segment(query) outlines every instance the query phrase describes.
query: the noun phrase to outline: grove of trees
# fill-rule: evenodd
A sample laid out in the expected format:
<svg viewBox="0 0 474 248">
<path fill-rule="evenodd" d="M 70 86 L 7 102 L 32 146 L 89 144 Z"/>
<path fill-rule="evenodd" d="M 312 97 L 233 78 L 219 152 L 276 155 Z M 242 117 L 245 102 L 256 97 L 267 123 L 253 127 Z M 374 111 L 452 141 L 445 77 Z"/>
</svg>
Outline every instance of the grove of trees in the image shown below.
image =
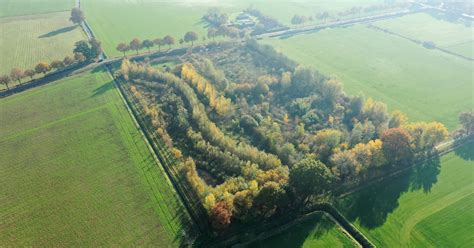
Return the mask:
<svg viewBox="0 0 474 248">
<path fill-rule="evenodd" d="M 178 167 L 208 213 L 210 225 L 217 230 L 223 230 L 236 221 L 245 222 L 267 218 L 317 202 L 321 195 L 328 195 L 335 186 L 363 182 L 376 176 L 403 168 L 431 154 L 437 145 L 448 137 L 448 130 L 439 122 L 409 122 L 407 116 L 398 111 L 389 113 L 385 104 L 359 96 L 349 96 L 343 91 L 340 81 L 322 75 L 316 70 L 298 66 L 271 48 L 250 41 L 232 48 L 232 54 L 225 50 L 211 53 L 205 58 L 192 54 L 182 58 L 183 63 L 168 71 L 153 68 L 145 63 L 134 63 L 127 60 L 123 61 L 120 71 L 134 97 L 139 100 L 150 125 L 163 140 L 178 161 Z M 472 114 L 462 114 L 463 123 L 472 123 Z M 466 124 L 461 130 L 465 133 L 472 133 L 472 125 Z"/>
</svg>

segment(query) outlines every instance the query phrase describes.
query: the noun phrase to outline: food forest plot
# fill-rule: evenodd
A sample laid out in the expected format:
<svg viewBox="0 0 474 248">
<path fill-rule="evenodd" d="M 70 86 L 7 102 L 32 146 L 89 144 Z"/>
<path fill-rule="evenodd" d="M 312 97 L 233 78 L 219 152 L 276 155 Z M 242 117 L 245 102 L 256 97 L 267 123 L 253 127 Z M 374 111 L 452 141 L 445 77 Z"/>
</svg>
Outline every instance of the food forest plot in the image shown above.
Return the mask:
<svg viewBox="0 0 474 248">
<path fill-rule="evenodd" d="M 453 20 L 442 19 L 441 17 L 434 14 L 424 13 L 417 13 L 419 14 L 407 15 L 402 17 L 375 22 L 374 25 L 391 31 L 410 38 L 422 41 L 432 41 L 438 46 L 453 52 L 457 52 L 462 55 L 470 57 L 472 56 L 472 42 L 474 39 L 474 23 L 467 21 L 464 22 Z M 457 50 L 453 47 L 470 42 L 471 48 L 470 50 Z"/>
<path fill-rule="evenodd" d="M 181 207 L 165 177 L 158 167 L 126 110 L 108 75 L 102 72 L 97 72 L 66 79 L 0 100 L 0 130 L 5 131 L 0 134 L 1 177 L 5 179 L 0 182 L 3 193 L 0 197 L 0 217 L 4 224 L 0 237 L 0 243 L 9 246 L 61 246 L 128 245 L 132 244 L 151 245 L 159 243 L 168 246 L 178 246 L 181 241 Z"/>
<path fill-rule="evenodd" d="M 472 100 L 473 84 L 472 72 L 474 65 L 470 62 L 438 51 L 426 49 L 419 45 L 401 38 L 370 29 L 362 25 L 357 25 L 349 27 L 322 30 L 318 32 L 281 39 L 268 39 L 263 42 L 272 45 L 289 57 L 304 65 L 313 67 L 328 75 L 337 77 L 343 82 L 345 90 L 350 94 L 363 94 L 385 102 L 391 110 L 398 109 L 406 113 L 412 121 L 425 121 L 436 120 L 445 124 L 450 130 L 457 127 L 459 112 L 471 109 L 474 105 Z"/>
<path fill-rule="evenodd" d="M 0 17 L 28 15 L 44 13 L 63 11 L 67 11 L 74 7 L 75 0 L 0 0 Z"/>
<path fill-rule="evenodd" d="M 66 55 L 73 56 L 74 43 L 85 38 L 85 37 L 80 27 L 73 26 L 69 19 L 69 12 L 61 12 L 57 13 L 53 13 L 28 16 L 0 18 L 0 54 L 2 54 L 2 59 L 0 62 L 0 74 L 9 74 L 12 68 L 17 67 L 24 69 L 33 69 L 36 64 L 41 61 L 50 62 L 56 59 L 63 59 Z M 11 86 L 17 83 L 12 82 Z M 2 89 L 6 86 L 1 85 Z"/>
<path fill-rule="evenodd" d="M 339 210 L 351 221 L 373 242 L 378 246 L 385 247 L 400 246 L 410 246 L 425 247 L 448 242 L 453 246 L 464 246 L 469 247 L 473 245 L 471 232 L 453 231 L 450 227 L 457 226 L 456 230 L 464 228 L 468 229 L 473 221 L 472 206 L 465 203 L 472 201 L 472 195 L 474 184 L 472 180 L 473 166 L 473 148 L 474 143 L 470 143 L 440 158 L 420 166 L 414 167 L 412 171 L 401 175 L 396 178 L 382 181 L 366 188 L 343 199 L 339 205 Z M 435 224 L 433 222 L 445 224 L 430 228 L 423 228 L 429 223 Z M 441 235 L 442 232 L 449 233 L 449 235 Z M 460 207 L 466 211 L 459 211 Z"/>
<path fill-rule="evenodd" d="M 251 245 L 251 247 L 327 247 L 356 247 L 348 237 L 340 230 L 338 226 L 323 213 L 318 213 L 306 220 L 291 227 L 283 232 L 271 237 L 257 242 Z"/>
</svg>

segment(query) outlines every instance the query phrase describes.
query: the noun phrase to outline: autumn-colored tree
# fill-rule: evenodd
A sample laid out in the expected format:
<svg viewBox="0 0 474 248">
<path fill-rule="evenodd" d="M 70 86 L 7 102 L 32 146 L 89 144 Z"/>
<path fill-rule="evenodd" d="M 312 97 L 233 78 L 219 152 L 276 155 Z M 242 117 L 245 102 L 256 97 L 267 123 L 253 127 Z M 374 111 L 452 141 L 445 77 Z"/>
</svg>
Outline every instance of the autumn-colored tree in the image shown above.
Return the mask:
<svg viewBox="0 0 474 248">
<path fill-rule="evenodd" d="M 231 222 L 232 213 L 230 212 L 228 207 L 226 203 L 222 201 L 221 201 L 214 205 L 214 206 L 211 211 L 210 216 L 212 226 L 217 230 L 223 230 L 229 226 Z"/>
<path fill-rule="evenodd" d="M 84 14 L 82 10 L 78 8 L 73 8 L 71 11 L 70 21 L 74 23 L 75 24 L 82 24 L 82 23 L 85 19 L 85 18 Z"/>
<path fill-rule="evenodd" d="M 36 73 L 35 71 L 31 69 L 26 69 L 28 70 L 25 70 L 24 74 L 26 75 L 24 76 L 30 77 L 31 81 Z"/>
<path fill-rule="evenodd" d="M 141 42 L 138 38 L 134 38 L 130 43 L 129 46 L 131 50 L 135 50 L 137 55 L 138 55 L 138 50 L 142 48 L 142 44 Z"/>
<path fill-rule="evenodd" d="M 386 130 L 383 134 L 381 138 L 382 142 L 382 150 L 386 159 L 390 162 L 392 166 L 396 165 L 400 163 L 407 162 L 411 161 L 413 154 L 411 143 L 412 138 L 409 133 L 405 130 L 401 128 L 394 128 Z"/>
<path fill-rule="evenodd" d="M 297 195 L 305 204 L 309 196 L 314 195 L 320 194 L 324 192 L 329 189 L 329 186 L 333 180 L 333 176 L 329 169 L 322 162 L 315 159 L 311 157 L 306 157 L 301 160 L 292 166 L 290 170 L 289 181 L 289 185 L 295 189 Z"/>
<path fill-rule="evenodd" d="M 124 57 L 126 57 L 126 52 L 130 50 L 130 46 L 124 43 L 121 43 L 117 45 L 116 50 L 122 52 Z"/>
<path fill-rule="evenodd" d="M 275 214 L 277 208 L 281 207 L 285 204 L 288 203 L 286 197 L 286 191 L 277 183 L 271 181 L 265 183 L 260 190 L 258 194 L 255 198 L 254 203 L 257 209 L 259 215 L 263 216 L 267 218 Z"/>
<path fill-rule="evenodd" d="M 64 68 L 64 64 L 63 61 L 59 60 L 55 60 L 51 62 L 51 68 L 58 70 Z"/>
<path fill-rule="evenodd" d="M 208 38 L 212 38 L 212 39 L 214 42 L 216 35 L 217 37 L 218 31 L 216 28 L 211 27 L 209 29 L 208 27 L 208 31 L 207 34 Z"/>
<path fill-rule="evenodd" d="M 69 56 L 66 56 L 63 60 L 64 65 L 67 66 L 68 66 L 74 63 L 74 59 Z"/>
<path fill-rule="evenodd" d="M 313 148 L 317 154 L 318 154 L 320 159 L 325 162 L 326 162 L 328 158 L 331 154 L 334 148 L 336 148 L 341 142 L 342 134 L 339 130 L 333 129 L 324 129 L 320 131 L 314 136 Z"/>
<path fill-rule="evenodd" d="M 11 80 L 9 76 L 5 75 L 1 75 L 3 76 L 0 76 L 0 84 L 4 84 L 7 88 L 8 91 L 9 89 L 9 84 Z"/>
<path fill-rule="evenodd" d="M 103 53 L 103 49 L 100 41 L 94 38 L 90 40 L 89 43 L 91 47 L 91 51 L 92 57 L 91 59 L 94 59 L 98 57 Z"/>
<path fill-rule="evenodd" d="M 161 46 L 165 45 L 164 40 L 161 38 L 157 38 L 153 40 L 153 41 L 156 46 L 158 46 L 160 52 L 161 50 Z"/>
<path fill-rule="evenodd" d="M 184 42 L 189 43 L 187 42 L 191 42 L 191 46 L 193 46 L 194 42 L 198 40 L 198 34 L 196 32 L 192 31 L 188 31 L 185 35 L 184 38 Z"/>
<path fill-rule="evenodd" d="M 150 52 L 150 50 L 154 45 L 153 41 L 146 39 L 148 40 L 144 40 L 142 44 L 143 47 L 148 49 L 148 52 Z"/>
<path fill-rule="evenodd" d="M 416 152 L 423 152 L 430 151 L 439 143 L 445 140 L 448 136 L 448 131 L 446 127 L 442 124 L 438 122 L 424 123 L 426 122 L 416 122 L 418 123 L 413 123 L 402 126 L 402 128 L 408 132 L 412 138 L 412 145 Z"/>
<path fill-rule="evenodd" d="M 364 118 L 365 118 L 372 122 L 376 128 L 377 132 L 380 134 L 387 128 L 389 119 L 389 115 L 387 111 L 387 108 L 385 104 L 381 102 L 375 101 L 370 98 L 365 101 L 362 111 L 363 117 Z"/>
<path fill-rule="evenodd" d="M 405 125 L 408 121 L 408 117 L 403 112 L 399 111 L 394 111 L 391 115 L 391 117 L 389 123 L 389 128 L 396 128 Z"/>
<path fill-rule="evenodd" d="M 332 170 L 334 174 L 344 181 L 350 178 L 354 177 L 358 175 L 362 168 L 361 164 L 357 161 L 355 156 L 353 152 L 346 150 L 347 151 L 338 152 L 332 155 L 330 159 L 332 165 Z"/>
<path fill-rule="evenodd" d="M 22 69 L 18 68 L 13 68 L 10 73 L 10 77 L 12 80 L 16 80 L 21 86 L 21 80 L 25 75 L 24 76 L 24 71 Z"/>
<path fill-rule="evenodd" d="M 45 62 L 42 62 L 38 63 L 35 67 L 35 71 L 38 73 L 43 73 L 44 75 L 51 70 L 51 66 L 47 63 Z"/>
<path fill-rule="evenodd" d="M 175 43 L 175 39 L 169 35 L 168 35 L 164 37 L 163 40 L 164 44 L 169 46 L 167 47 L 170 49 L 172 44 L 173 46 Z"/>
<path fill-rule="evenodd" d="M 473 135 L 474 133 L 474 112 L 472 111 L 470 112 L 464 112 L 460 114 L 459 119 L 460 122 L 462 127 L 462 132 L 467 135 Z"/>
<path fill-rule="evenodd" d="M 84 63 L 86 61 L 86 57 L 81 53 L 74 53 L 74 60 L 78 62 L 79 63 Z"/>
</svg>

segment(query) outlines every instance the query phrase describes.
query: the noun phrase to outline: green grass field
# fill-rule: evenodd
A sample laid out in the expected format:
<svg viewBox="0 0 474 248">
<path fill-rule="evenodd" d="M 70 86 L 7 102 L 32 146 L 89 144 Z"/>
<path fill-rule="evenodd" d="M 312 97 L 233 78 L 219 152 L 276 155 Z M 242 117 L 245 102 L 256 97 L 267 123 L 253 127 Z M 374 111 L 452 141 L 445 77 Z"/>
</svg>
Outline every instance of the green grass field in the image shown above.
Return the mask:
<svg viewBox="0 0 474 248">
<path fill-rule="evenodd" d="M 351 240 L 338 228 L 334 222 L 330 220 L 327 216 L 321 213 L 318 213 L 308 219 L 284 231 L 283 233 L 255 243 L 250 247 L 279 247 L 283 248 L 290 247 L 303 247 L 307 248 L 314 247 L 355 247 Z"/>
<path fill-rule="evenodd" d="M 66 55 L 73 56 L 72 52 L 75 42 L 85 39 L 85 35 L 80 27 L 73 26 L 69 21 L 69 12 L 52 13 L 28 16 L 0 18 L 0 28 L 1 32 L 0 41 L 0 54 L 2 54 L 2 60 L 0 60 L 0 74 L 9 74 L 12 68 L 17 67 L 24 69 L 32 69 L 38 62 L 43 61 L 50 63 L 53 59 L 63 59 Z"/>
<path fill-rule="evenodd" d="M 466 23 L 460 22 L 451 22 L 440 18 L 442 17 L 434 18 L 437 16 L 426 13 L 419 13 L 417 14 L 409 15 L 394 19 L 391 19 L 375 22 L 374 25 L 384 28 L 396 33 L 415 39 L 423 41 L 432 41 L 438 46 L 465 56 L 473 58 L 474 53 L 474 47 L 472 42 L 474 41 L 474 24 L 472 21 L 469 27 Z M 457 46 L 463 46 L 463 48 L 457 48 Z"/>
<path fill-rule="evenodd" d="M 451 130 L 457 127 L 459 113 L 473 108 L 474 81 L 472 72 L 474 68 L 474 63 L 434 50 L 430 50 L 407 40 L 371 29 L 361 25 L 351 26 L 352 27 L 327 29 L 315 33 L 299 35 L 288 38 L 276 39 L 267 39 L 262 42 L 272 45 L 278 50 L 301 64 L 311 66 L 319 70 L 324 74 L 337 77 L 343 82 L 345 90 L 350 94 L 357 94 L 362 92 L 365 96 L 369 96 L 386 103 L 390 110 L 398 109 L 406 113 L 412 121 L 429 121 L 434 120 L 442 122 Z"/>
<path fill-rule="evenodd" d="M 101 40 L 104 48 L 108 56 L 119 56 L 123 55 L 114 48 L 121 42 L 130 42 L 133 38 L 137 37 L 141 39 L 153 39 L 167 35 L 175 37 L 177 44 L 180 37 L 183 37 L 187 31 L 195 31 L 201 36 L 208 33 L 204 29 L 204 24 L 200 22 L 200 17 L 207 11 L 208 6 L 196 5 L 198 6 L 174 3 L 146 1 L 127 1 L 123 0 L 115 1 L 97 1 L 83 0 L 82 2 L 85 13 L 87 13 L 87 20 L 99 40 Z"/>
<path fill-rule="evenodd" d="M 177 196 L 153 158 L 137 128 L 134 124 L 110 78 L 105 72 L 94 72 L 65 79 L 5 98 L 0 100 L 0 171 L 0 244 L 7 247 L 32 246 L 46 247 L 97 246 L 178 246 L 181 238 L 183 212 Z"/>
<path fill-rule="evenodd" d="M 357 193 L 344 198 L 340 204 L 339 209 L 350 220 L 373 242 L 380 247 L 474 247 L 474 238 L 472 234 L 474 219 L 474 183 L 473 179 L 474 167 L 474 143 L 470 143 L 442 157 L 438 160 L 434 160 L 421 167 L 416 167 L 411 171 L 395 178 L 383 181 L 370 186 Z"/>
<path fill-rule="evenodd" d="M 460 44 L 456 44 L 445 47 L 443 48 L 447 49 L 452 52 L 463 55 L 469 57 L 474 58 L 474 40 L 471 40 L 471 41 L 459 43 Z"/>
<path fill-rule="evenodd" d="M 196 31 L 201 37 L 207 35 L 206 24 L 200 18 L 211 8 L 217 8 L 228 14 L 233 15 L 251 6 L 276 19 L 287 25 L 291 24 L 291 18 L 296 14 L 313 15 L 323 10 L 338 11 L 347 9 L 353 6 L 362 6 L 379 2 L 379 0 L 349 1 L 331 1 L 327 0 L 315 2 L 308 0 L 293 2 L 273 2 L 269 4 L 264 0 L 226 0 L 217 2 L 208 0 L 198 1 L 176 1 L 172 0 L 164 1 L 154 0 L 140 1 L 118 0 L 104 0 L 100 1 L 84 0 L 81 3 L 84 9 L 89 24 L 103 44 L 108 56 L 116 57 L 122 54 L 115 49 L 120 42 L 129 42 L 136 37 L 142 39 L 153 39 L 167 35 L 175 37 L 177 42 L 188 31 Z M 203 41 L 200 39 L 198 43 Z"/>
<path fill-rule="evenodd" d="M 74 6 L 75 0 L 0 0 L 0 17 L 11 16 L 28 15 L 44 13 L 63 11 L 69 11 Z"/>
</svg>

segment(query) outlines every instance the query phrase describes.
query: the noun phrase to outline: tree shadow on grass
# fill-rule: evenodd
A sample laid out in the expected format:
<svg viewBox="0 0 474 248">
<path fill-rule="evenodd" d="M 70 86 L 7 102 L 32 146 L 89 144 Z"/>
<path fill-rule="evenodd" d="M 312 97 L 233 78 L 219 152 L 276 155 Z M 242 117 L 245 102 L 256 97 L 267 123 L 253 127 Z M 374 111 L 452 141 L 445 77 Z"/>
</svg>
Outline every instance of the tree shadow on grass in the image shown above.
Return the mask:
<svg viewBox="0 0 474 248">
<path fill-rule="evenodd" d="M 293 226 L 286 230 L 281 233 L 264 240 L 259 241 L 250 245 L 249 247 L 270 247 L 274 248 L 285 247 L 302 247 L 305 241 L 309 239 L 315 240 L 316 239 L 320 239 L 333 228 L 335 224 L 321 213 L 316 213 L 315 215 L 304 221 Z"/>
<path fill-rule="evenodd" d="M 438 156 L 430 159 L 419 165 L 415 166 L 412 170 L 411 179 L 410 178 L 411 184 L 411 191 L 422 190 L 426 193 L 431 192 L 431 189 L 436 182 L 441 169 L 440 166 L 440 161 Z"/>
<path fill-rule="evenodd" d="M 77 28 L 77 26 L 75 25 L 72 26 L 64 27 L 47 33 L 39 36 L 38 38 L 46 38 L 55 36 L 61 34 L 69 32 Z"/>
<path fill-rule="evenodd" d="M 106 83 L 95 89 L 94 89 L 92 97 L 94 97 L 102 95 L 108 91 L 114 88 L 114 86 L 113 81 L 110 81 Z"/>
<path fill-rule="evenodd" d="M 474 143 L 472 140 L 471 142 L 464 145 L 455 149 L 455 154 L 461 158 L 468 161 L 473 161 L 474 159 Z"/>
<path fill-rule="evenodd" d="M 397 209 L 399 205 L 398 200 L 402 194 L 411 191 L 423 190 L 427 194 L 431 192 L 431 188 L 437 183 L 437 179 L 440 172 L 440 161 L 437 156 L 413 167 L 408 171 L 394 177 L 380 181 L 369 186 L 356 193 L 350 195 L 344 198 L 338 205 L 339 210 L 346 210 L 344 213 L 350 222 L 354 222 L 357 218 L 362 226 L 369 229 L 374 229 L 384 224 L 387 219 L 388 215 Z"/>
<path fill-rule="evenodd" d="M 362 190 L 343 199 L 339 207 L 340 210 L 349 210 L 345 212 L 345 216 L 349 221 L 353 222 L 358 219 L 359 219 L 361 225 L 367 228 L 372 229 L 382 225 L 386 220 L 388 215 L 398 207 L 398 200 L 401 195 L 409 190 L 410 182 L 410 177 L 409 173 L 402 173 L 404 174 L 399 176 L 378 182 Z"/>
</svg>

